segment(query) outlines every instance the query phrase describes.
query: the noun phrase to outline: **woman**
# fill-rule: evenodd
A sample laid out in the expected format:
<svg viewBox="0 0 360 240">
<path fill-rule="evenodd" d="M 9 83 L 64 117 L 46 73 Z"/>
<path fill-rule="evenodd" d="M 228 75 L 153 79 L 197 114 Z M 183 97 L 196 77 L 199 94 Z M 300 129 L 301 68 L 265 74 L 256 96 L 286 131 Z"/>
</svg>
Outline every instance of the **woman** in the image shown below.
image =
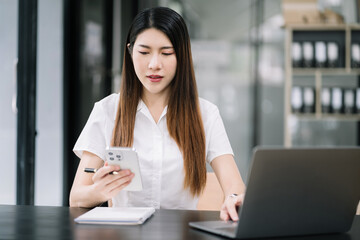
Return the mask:
<svg viewBox="0 0 360 240">
<path fill-rule="evenodd" d="M 231 219 L 235 221 L 238 219 L 236 207 L 242 203 L 245 186 L 235 163 L 232 150 L 229 142 L 217 107 L 209 102 L 198 97 L 193 67 L 189 37 L 186 25 L 181 16 L 169 8 L 158 7 L 145 10 L 136 16 L 130 28 L 124 55 L 123 73 L 120 94 L 113 94 L 96 103 L 87 123 L 74 147 L 74 151 L 81 159 L 70 194 L 70 206 L 93 207 L 110 200 L 113 206 L 151 206 L 157 208 L 195 209 L 206 182 L 206 161 L 211 165 L 220 183 L 226 197 L 219 216 L 225 220 Z M 106 146 L 134 147 L 138 153 L 143 183 L 143 191 L 138 192 L 122 191 L 131 181 L 134 175 L 128 170 L 121 170 L 117 167 L 104 164 Z M 91 174 L 82 172 L 85 167 L 99 168 L 98 172 Z M 118 171 L 118 175 L 108 174 L 114 171 Z"/>
</svg>

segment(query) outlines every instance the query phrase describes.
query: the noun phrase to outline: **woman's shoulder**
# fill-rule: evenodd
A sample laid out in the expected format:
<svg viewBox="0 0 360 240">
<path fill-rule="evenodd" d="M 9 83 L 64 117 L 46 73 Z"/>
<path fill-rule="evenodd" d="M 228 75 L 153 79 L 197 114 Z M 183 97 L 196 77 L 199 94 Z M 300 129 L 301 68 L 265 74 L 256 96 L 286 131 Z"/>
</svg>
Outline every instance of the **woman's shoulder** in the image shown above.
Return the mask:
<svg viewBox="0 0 360 240">
<path fill-rule="evenodd" d="M 119 93 L 115 93 L 111 94 L 98 101 L 97 103 L 105 106 L 110 105 L 116 104 L 118 101 L 119 97 Z"/>
<path fill-rule="evenodd" d="M 109 95 L 106 97 L 95 103 L 95 107 L 98 106 L 101 110 L 105 112 L 106 115 L 110 116 L 114 116 L 116 113 L 119 100 L 119 95 L 118 93 L 114 93 L 110 95 Z"/>
<path fill-rule="evenodd" d="M 218 107 L 213 103 L 209 101 L 202 98 L 199 98 L 200 112 L 201 110 L 202 119 L 205 131 L 206 134 L 210 129 L 211 129 L 213 125 L 220 116 L 220 113 Z"/>
<path fill-rule="evenodd" d="M 199 102 L 201 111 L 203 115 L 206 114 L 210 114 L 218 111 L 218 107 L 216 105 L 209 101 L 200 97 L 199 98 Z"/>
</svg>

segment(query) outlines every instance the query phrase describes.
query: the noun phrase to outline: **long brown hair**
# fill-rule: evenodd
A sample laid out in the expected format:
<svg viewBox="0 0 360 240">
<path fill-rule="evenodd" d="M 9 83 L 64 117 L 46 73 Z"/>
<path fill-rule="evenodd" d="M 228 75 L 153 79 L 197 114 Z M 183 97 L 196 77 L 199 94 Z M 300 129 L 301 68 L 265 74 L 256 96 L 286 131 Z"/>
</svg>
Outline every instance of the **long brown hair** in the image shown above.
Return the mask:
<svg viewBox="0 0 360 240">
<path fill-rule="evenodd" d="M 185 173 L 184 188 L 189 188 L 191 193 L 195 196 L 200 194 L 204 189 L 206 181 L 205 138 L 204 129 L 199 104 L 198 94 L 192 60 L 190 41 L 186 25 L 182 17 L 174 11 L 168 8 L 161 7 L 157 7 L 142 11 L 135 18 L 129 30 L 126 43 L 129 43 L 129 47 L 125 46 L 120 97 L 113 133 L 112 142 L 113 146 L 131 147 L 133 143 L 134 135 L 135 118 L 138 104 L 142 94 L 142 85 L 136 76 L 131 56 L 132 48 L 138 34 L 147 29 L 151 28 L 155 28 L 166 34 L 174 47 L 177 59 L 177 67 L 175 76 L 170 85 L 170 95 L 168 103 L 167 117 L 167 127 L 170 135 L 176 142 L 183 155 Z"/>
</svg>

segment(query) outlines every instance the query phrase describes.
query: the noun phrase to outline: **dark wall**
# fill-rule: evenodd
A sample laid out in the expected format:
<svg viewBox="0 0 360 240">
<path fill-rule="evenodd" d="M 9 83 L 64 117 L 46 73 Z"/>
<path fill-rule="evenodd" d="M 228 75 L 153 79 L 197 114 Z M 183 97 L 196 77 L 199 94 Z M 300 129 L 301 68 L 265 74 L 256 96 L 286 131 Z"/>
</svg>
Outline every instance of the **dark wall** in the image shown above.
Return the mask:
<svg viewBox="0 0 360 240">
<path fill-rule="evenodd" d="M 69 195 L 75 174 L 78 166 L 79 160 L 72 151 L 73 147 L 83 128 L 90 114 L 95 102 L 98 101 L 111 93 L 112 85 L 112 64 L 113 54 L 120 54 L 122 60 L 124 46 L 128 29 L 133 19 L 138 12 L 139 8 L 138 1 L 125 1 L 121 0 L 121 9 L 114 9 L 115 4 L 113 0 L 82 0 L 76 1 L 68 0 L 64 0 L 64 145 L 64 164 L 63 187 L 63 205 L 67 206 L 69 203 Z M 114 14 L 120 14 L 121 28 L 121 53 L 113 52 L 113 28 Z"/>
<path fill-rule="evenodd" d="M 72 151 L 72 149 L 87 120 L 95 102 L 110 94 L 111 90 L 112 41 L 113 1 L 94 0 L 90 1 L 86 0 L 75 1 L 69 0 L 64 0 L 64 94 L 64 164 L 63 187 L 63 205 L 68 205 L 69 194 L 79 161 Z"/>
</svg>

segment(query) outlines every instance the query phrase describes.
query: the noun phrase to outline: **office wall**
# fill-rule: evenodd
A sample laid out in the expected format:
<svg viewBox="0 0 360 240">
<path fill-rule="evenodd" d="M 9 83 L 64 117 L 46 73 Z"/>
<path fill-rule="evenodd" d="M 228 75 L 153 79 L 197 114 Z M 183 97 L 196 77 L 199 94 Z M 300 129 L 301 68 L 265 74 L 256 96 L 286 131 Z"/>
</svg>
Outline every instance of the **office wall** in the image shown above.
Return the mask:
<svg viewBox="0 0 360 240">
<path fill-rule="evenodd" d="M 258 145 L 272 145 L 283 146 L 283 141 L 284 130 L 283 127 L 284 121 L 283 117 L 284 111 L 284 71 L 285 73 L 284 64 L 284 55 L 285 57 L 284 45 L 285 33 L 282 27 L 283 23 L 282 10 L 281 6 L 282 2 L 281 0 L 268 0 L 263 2 L 263 15 L 258 29 L 259 39 L 260 37 L 258 64 L 258 73 L 259 91 L 258 100 L 259 104 L 257 109 L 259 117 L 258 128 Z"/>
<path fill-rule="evenodd" d="M 251 156 L 253 146 L 284 146 L 284 102 L 289 100 L 284 98 L 285 64 L 285 53 L 284 48 L 285 38 L 284 23 L 282 13 L 282 0 L 251 1 L 235 0 L 222 1 L 210 0 L 205 4 L 200 0 L 168 1 L 164 0 L 159 2 L 180 11 L 187 22 L 191 38 L 195 69 L 200 95 L 218 105 L 223 118 L 228 135 L 235 153 L 235 158 L 243 176 L 246 176 Z M 328 121 L 316 122 L 294 121 L 292 129 L 295 146 L 322 146 L 357 145 L 357 122 Z M 356 9 L 355 1 L 339 1 L 321 0 L 321 7 L 329 7 L 343 15 L 347 24 L 356 22 Z"/>
<path fill-rule="evenodd" d="M 237 0 L 219 1 L 214 0 L 208 1 L 205 6 L 202 0 L 186 0 L 177 5 L 173 3 L 167 5 L 173 8 L 181 13 L 187 23 L 190 34 L 195 72 L 200 97 L 204 98 L 217 105 L 223 120 L 231 144 L 234 152 L 236 162 L 240 170 L 243 177 L 246 178 L 248 168 L 251 156 L 253 129 L 253 106 L 253 82 L 251 78 L 251 63 L 250 59 L 253 53 L 253 49 L 249 42 L 249 36 L 253 15 L 251 15 L 252 1 L 241 1 Z M 208 165 L 208 171 L 212 170 Z"/>
<path fill-rule="evenodd" d="M 36 123 L 37 131 L 36 146 L 35 191 L 35 205 L 62 205 L 62 191 L 63 151 L 62 147 L 63 131 L 63 115 L 62 111 L 63 105 L 62 93 L 63 65 L 63 11 L 62 0 L 38 0 L 38 30 L 37 63 L 37 108 Z"/>
<path fill-rule="evenodd" d="M 17 57 L 17 45 L 18 7 L 18 2 L 14 0 L 1 0 L 0 3 L 0 81 L 0 107 L 1 111 L 0 116 L 0 163 L 1 167 L 0 180 L 0 204 L 15 204 L 16 200 L 16 115 L 12 109 L 13 99 L 15 96 L 16 91 L 14 63 Z"/>
</svg>

